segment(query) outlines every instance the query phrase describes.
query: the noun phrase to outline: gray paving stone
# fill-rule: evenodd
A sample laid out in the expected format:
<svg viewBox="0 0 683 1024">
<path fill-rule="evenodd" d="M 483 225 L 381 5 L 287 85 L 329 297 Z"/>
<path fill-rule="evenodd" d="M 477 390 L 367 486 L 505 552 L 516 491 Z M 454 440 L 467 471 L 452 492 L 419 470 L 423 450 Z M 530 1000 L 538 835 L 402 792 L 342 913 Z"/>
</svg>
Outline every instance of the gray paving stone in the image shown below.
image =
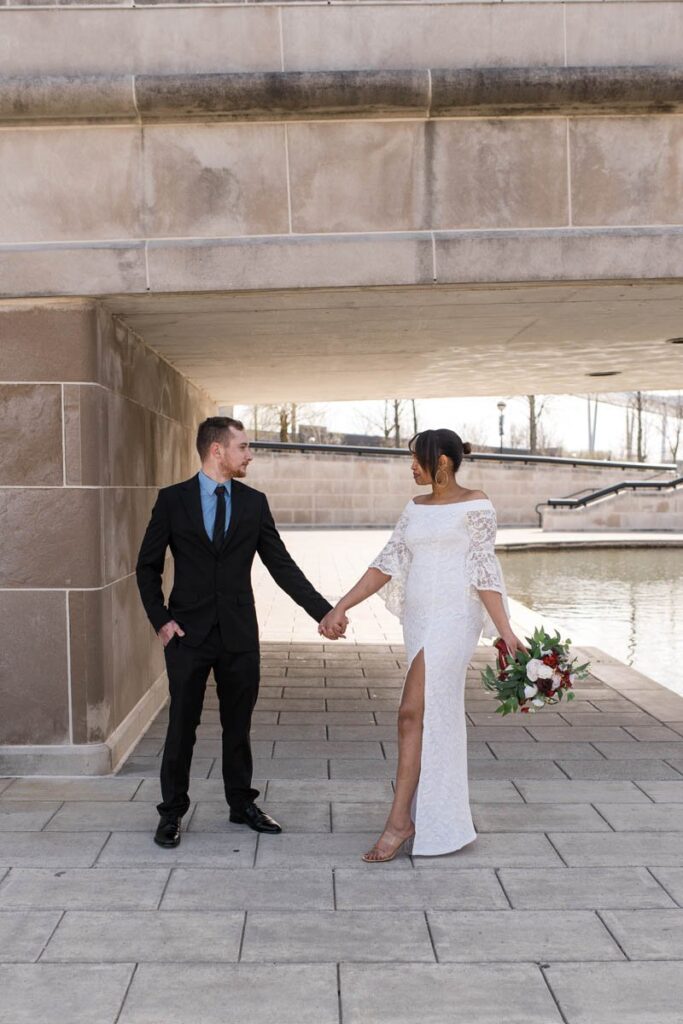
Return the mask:
<svg viewBox="0 0 683 1024">
<path fill-rule="evenodd" d="M 396 724 L 392 725 L 330 725 L 329 730 L 329 736 L 331 740 L 340 741 L 356 741 L 360 740 L 379 741 L 395 741 L 397 733 Z"/>
<path fill-rule="evenodd" d="M 540 779 L 562 779 L 567 777 L 552 760 L 528 760 L 521 758 L 493 761 L 473 761 L 469 767 L 469 779 L 506 779 L 511 780 Z M 525 744 L 524 751 L 528 748 Z"/>
<path fill-rule="evenodd" d="M 9 963 L 33 962 L 38 959 L 60 919 L 60 912 L 34 911 L 10 911 L 0 910 L 0 963 Z"/>
<path fill-rule="evenodd" d="M 490 745 L 496 757 L 502 760 L 515 757 L 522 756 L 528 760 L 536 759 L 543 760 L 565 760 L 570 759 L 584 761 L 590 759 L 601 759 L 601 755 L 590 743 L 544 743 L 539 742 L 524 750 L 523 755 L 519 755 L 518 744 L 506 742 L 492 742 Z"/>
<path fill-rule="evenodd" d="M 519 781 L 517 786 L 525 800 L 530 803 L 593 803 L 600 801 L 615 803 L 648 803 L 648 798 L 639 788 L 630 781 L 572 780 L 562 781 Z M 683 801 L 683 780 L 681 781 L 681 798 Z M 670 785 L 670 783 L 659 783 L 656 785 Z"/>
<path fill-rule="evenodd" d="M 295 758 L 259 758 L 254 760 L 254 771 L 260 779 L 266 780 L 309 779 L 328 779 L 327 760 L 320 758 L 305 758 L 300 760 Z M 211 778 L 220 778 L 222 769 L 218 763 L 211 774 Z"/>
<path fill-rule="evenodd" d="M 155 909 L 158 905 L 169 876 L 169 869 L 150 870 L 101 868 L 56 870 L 14 868 L 0 885 L 0 909 L 11 908 L 77 910 L 128 910 Z"/>
<path fill-rule="evenodd" d="M 289 699 L 287 700 L 276 698 L 259 699 L 256 706 L 256 710 L 267 710 L 279 712 L 286 711 L 325 711 L 325 701 L 322 699 Z"/>
<path fill-rule="evenodd" d="M 655 866 L 650 869 L 650 872 L 678 904 L 683 906 L 683 867 L 659 867 Z"/>
<path fill-rule="evenodd" d="M 670 963 L 560 964 L 551 966 L 545 973 L 549 984 L 569 1024 L 680 1024 L 683 1001 L 683 973 L 678 962 Z"/>
<path fill-rule="evenodd" d="M 306 699 L 325 698 L 328 692 L 326 688 L 321 685 L 317 687 L 311 686 L 301 686 L 291 685 L 284 688 L 282 694 L 284 707 L 291 701 Z M 354 699 L 356 695 L 356 688 L 338 688 L 336 691 L 339 697 L 343 697 L 349 699 Z M 359 690 L 358 695 L 359 699 L 367 695 L 363 690 Z"/>
<path fill-rule="evenodd" d="M 187 911 L 160 910 L 137 912 L 98 912 L 82 911 L 66 913 L 43 954 L 43 962 L 153 962 L 167 961 L 181 963 L 198 961 L 227 962 L 238 960 L 244 917 L 241 912 Z"/>
<path fill-rule="evenodd" d="M 485 780 L 469 779 L 469 796 L 471 804 L 482 803 L 523 803 L 522 798 L 518 790 L 511 781 L 501 780 Z"/>
<path fill-rule="evenodd" d="M 639 741 L 662 742 L 676 741 L 678 739 L 683 739 L 678 732 L 673 729 L 663 725 L 633 725 L 627 727 L 625 731 Z"/>
<path fill-rule="evenodd" d="M 134 749 L 134 756 L 158 756 L 163 751 L 164 741 L 163 737 L 151 735 L 148 733 L 140 739 Z"/>
<path fill-rule="evenodd" d="M 577 911 L 511 910 L 489 911 L 429 911 L 427 915 L 439 962 L 533 961 L 624 960 L 623 954 L 598 917 L 590 911 Z"/>
<path fill-rule="evenodd" d="M 673 767 L 661 760 L 621 760 L 605 759 L 582 762 L 578 761 L 557 761 L 570 778 L 583 779 L 609 779 L 634 780 L 649 779 L 656 780 L 679 779 L 683 778 Z"/>
<path fill-rule="evenodd" d="M 268 783 L 268 799 L 273 802 L 313 803 L 338 801 L 351 802 L 371 802 L 386 801 L 390 803 L 393 798 L 393 791 L 390 782 L 375 780 L 344 780 L 335 779 L 307 782 L 295 780 L 290 782 L 274 781 Z"/>
<path fill-rule="evenodd" d="M 297 804 L 292 802 L 275 804 L 268 801 L 259 801 L 259 807 L 278 821 L 286 832 L 331 832 L 330 806 L 326 803 L 312 804 Z M 188 832 L 218 832 L 243 834 L 244 825 L 233 824 L 229 820 L 229 809 L 224 802 L 200 802 L 196 806 L 188 827 Z"/>
<path fill-rule="evenodd" d="M 302 868 L 312 868 L 324 866 L 357 867 L 361 862 L 361 855 L 369 849 L 377 838 L 376 832 L 365 832 L 361 833 L 295 834 L 289 835 L 285 834 L 275 837 L 277 842 L 259 844 L 256 863 L 256 867 L 285 868 L 294 864 Z M 403 853 L 385 865 L 372 865 L 372 870 L 411 870 L 411 859 Z"/>
<path fill-rule="evenodd" d="M 627 760 L 642 759 L 654 759 L 659 758 L 666 759 L 683 758 L 683 736 L 676 743 L 664 742 L 629 741 L 625 743 L 595 743 L 596 747 L 607 757 Z"/>
<path fill-rule="evenodd" d="M 368 759 L 360 761 L 336 758 L 329 761 L 329 769 L 331 778 L 336 780 L 353 779 L 361 780 L 394 779 L 396 772 L 396 764 L 395 760 Z"/>
<path fill-rule="evenodd" d="M 552 842 L 569 866 L 638 866 L 677 865 L 683 862 L 683 834 L 670 832 L 644 833 L 632 833 L 620 832 L 577 835 L 566 833 L 554 833 L 549 836 Z"/>
<path fill-rule="evenodd" d="M 315 724 L 257 724 L 252 727 L 251 736 L 253 740 L 267 741 L 290 740 L 326 740 L 326 730 L 324 722 Z"/>
<path fill-rule="evenodd" d="M 382 759 L 384 755 L 379 742 L 348 741 L 304 741 L 300 742 L 282 741 L 275 744 L 274 759 L 285 758 L 296 758 L 304 760 L 311 758 L 345 758 L 352 757 L 356 759 Z"/>
<path fill-rule="evenodd" d="M 134 965 L 59 965 L 38 963 L 29 965 L 0 965 L 0 1024 L 51 1024 L 56 1021 L 71 1024 L 114 1024 L 134 970 Z"/>
<path fill-rule="evenodd" d="M 615 805 L 603 803 L 598 803 L 596 808 L 616 831 L 656 832 L 661 831 L 670 832 L 683 831 L 683 805 L 678 803 L 668 804 L 664 803 L 631 805 Z"/>
<path fill-rule="evenodd" d="M 248 962 L 270 961 L 281 962 L 354 962 L 383 961 L 406 962 L 434 962 L 434 953 L 423 913 L 398 911 L 389 912 L 338 910 L 326 912 L 250 912 L 247 917 L 241 960 Z"/>
<path fill-rule="evenodd" d="M 218 759 L 218 766 L 220 769 L 220 762 L 222 755 L 222 741 L 219 739 L 198 739 L 194 749 L 193 764 L 195 757 L 202 761 L 205 758 Z M 251 740 L 251 747 L 254 758 L 267 758 L 272 756 L 274 740 Z"/>
<path fill-rule="evenodd" d="M 529 723 L 529 715 L 511 715 L 504 718 L 492 711 L 473 711 L 467 702 L 466 709 L 471 722 L 476 726 L 498 727 L 502 730 L 525 729 Z M 557 716 L 550 713 L 546 719 L 547 708 L 542 716 L 537 716 L 533 719 L 535 727 L 542 727 L 546 725 L 557 726 L 562 720 Z"/>
<path fill-rule="evenodd" d="M 132 801 L 121 802 L 105 801 L 80 801 L 64 803 L 61 808 L 50 821 L 46 827 L 46 831 L 53 832 L 130 831 L 150 831 L 156 827 L 157 815 L 145 803 Z"/>
<path fill-rule="evenodd" d="M 677 780 L 656 781 L 636 779 L 635 783 L 649 798 L 655 802 L 676 803 L 683 802 L 683 779 Z"/>
<path fill-rule="evenodd" d="M 535 743 L 534 739 L 526 729 L 512 729 L 504 730 L 490 726 L 470 726 L 467 731 L 468 746 L 473 742 L 505 741 L 517 744 L 522 743 Z"/>
<path fill-rule="evenodd" d="M 494 760 L 494 756 L 489 746 L 484 742 L 468 741 L 467 751 L 468 755 L 468 761 L 489 761 Z M 385 752 L 387 758 L 397 759 L 398 753 L 398 745 L 396 741 L 383 741 L 382 746 Z M 513 744 L 517 749 L 520 744 Z M 526 752 L 526 746 L 523 751 Z"/>
<path fill-rule="evenodd" d="M 108 833 L 94 833 L 74 835 L 41 832 L 35 833 L 16 833 L 6 832 L 0 834 L 0 865 L 22 867 L 90 867 L 95 861 L 109 837 Z"/>
<path fill-rule="evenodd" d="M 153 777 L 158 777 L 160 768 L 160 759 L 152 757 L 143 757 L 133 756 L 123 764 L 119 772 L 120 777 L 134 777 L 138 778 Z M 213 758 L 193 757 L 190 774 L 192 778 L 207 778 L 214 762 Z"/>
<path fill-rule="evenodd" d="M 414 1024 L 418 1020 L 423 1024 L 561 1024 L 562 1019 L 538 968 L 531 965 L 432 965 L 422 964 L 400 965 L 362 965 L 342 964 L 340 968 L 342 1018 L 345 1024 Z"/>
<path fill-rule="evenodd" d="M 475 827 L 478 832 L 538 832 L 559 831 L 582 832 L 609 831 L 609 826 L 591 806 L 586 804 L 568 803 L 557 805 L 551 803 L 523 805 L 489 804 L 474 808 L 473 813 Z"/>
<path fill-rule="evenodd" d="M 398 873 L 386 872 L 376 873 L 366 867 L 360 870 L 338 869 L 335 873 L 336 900 L 338 909 L 375 910 L 394 910 L 463 909 L 490 910 L 508 908 L 508 902 L 493 870 L 473 868 L 448 872 L 424 870 Z"/>
<path fill-rule="evenodd" d="M 365 802 L 356 803 L 344 802 L 335 802 L 331 803 L 332 817 L 332 832 L 355 832 L 380 831 L 384 826 L 391 806 L 387 801 L 373 803 Z"/>
<path fill-rule="evenodd" d="M 634 738 L 629 736 L 622 728 L 613 726 L 586 726 L 565 724 L 556 728 L 548 727 L 536 729 L 532 726 L 528 727 L 529 731 L 538 742 L 588 742 L 603 743 L 621 742 L 626 743 L 633 742 Z"/>
<path fill-rule="evenodd" d="M 163 899 L 162 910 L 330 910 L 334 909 L 332 869 L 328 868 L 304 869 L 234 869 L 226 872 L 219 869 L 178 868 L 173 871 Z"/>
<path fill-rule="evenodd" d="M 256 842 L 256 834 L 246 829 L 239 835 L 223 835 L 216 833 L 185 833 L 179 846 L 173 849 L 162 849 L 154 844 L 151 833 L 113 833 L 98 862 L 98 866 L 114 867 L 119 866 L 146 867 L 172 867 L 178 865 L 191 865 L 228 868 L 239 867 L 252 867 Z M 273 840 L 283 838 L 278 836 L 268 837 Z M 82 842 L 86 836 L 75 837 Z M 62 838 L 55 834 L 48 838 Z"/>
<path fill-rule="evenodd" d="M 643 711 L 633 708 L 629 711 L 613 712 L 601 712 L 596 709 L 591 711 L 574 711 L 570 706 L 565 708 L 561 716 L 574 726 L 625 727 L 644 725 L 656 725 L 657 721 Z"/>
<path fill-rule="evenodd" d="M 683 960 L 683 909 L 622 909 L 604 911 L 603 920 L 630 959 L 639 960 Z"/>
<path fill-rule="evenodd" d="M 138 968 L 117 1024 L 246 1024 L 339 1024 L 336 968 L 333 964 L 305 965 L 264 965 L 242 964 L 231 965 L 189 964 L 178 970 L 177 966 L 143 964 Z"/>
<path fill-rule="evenodd" d="M 93 800 L 110 800 L 119 801 L 132 799 L 140 785 L 140 780 L 116 777 L 90 778 L 36 777 L 38 778 L 19 778 L 12 781 L 11 786 L 3 792 L 3 801 L 8 799 L 56 801 Z"/>
<path fill-rule="evenodd" d="M 596 910 L 606 908 L 659 908 L 675 906 L 673 902 L 645 867 L 619 868 L 565 868 L 560 872 L 543 868 L 535 870 L 533 874 L 533 884 L 530 884 L 528 871 L 504 867 L 499 873 L 500 880 L 514 908 L 521 909 L 569 910 L 574 909 Z"/>
<path fill-rule="evenodd" d="M 374 717 L 371 711 L 345 712 L 280 712 L 280 724 L 306 724 L 319 723 L 330 726 L 337 725 L 374 725 Z"/>
<path fill-rule="evenodd" d="M 415 869 L 422 870 L 426 868 L 442 870 L 450 870 L 471 867 L 501 867 L 505 866 L 528 867 L 561 865 L 562 861 L 545 836 L 532 833 L 511 833 L 499 834 L 491 833 L 478 836 L 476 840 L 454 853 L 436 857 L 418 856 L 413 857 Z M 585 836 L 589 840 L 594 834 Z"/>
<path fill-rule="evenodd" d="M 59 801 L 48 802 L 28 800 L 4 800 L 0 799 L 0 831 L 40 831 L 61 806 Z"/>
</svg>

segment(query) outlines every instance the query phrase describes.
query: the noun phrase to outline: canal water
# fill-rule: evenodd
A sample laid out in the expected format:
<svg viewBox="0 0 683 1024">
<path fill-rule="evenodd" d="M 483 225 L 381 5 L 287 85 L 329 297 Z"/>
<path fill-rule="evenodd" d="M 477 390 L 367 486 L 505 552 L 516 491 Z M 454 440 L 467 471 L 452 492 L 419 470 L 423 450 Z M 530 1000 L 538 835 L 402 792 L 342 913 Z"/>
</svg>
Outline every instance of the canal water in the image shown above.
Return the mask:
<svg viewBox="0 0 683 1024">
<path fill-rule="evenodd" d="M 574 643 L 596 646 L 678 693 L 683 693 L 683 548 L 615 549 L 512 551 L 500 552 L 499 556 L 510 595 L 537 612 L 541 624 L 544 617 L 563 628 Z"/>
</svg>

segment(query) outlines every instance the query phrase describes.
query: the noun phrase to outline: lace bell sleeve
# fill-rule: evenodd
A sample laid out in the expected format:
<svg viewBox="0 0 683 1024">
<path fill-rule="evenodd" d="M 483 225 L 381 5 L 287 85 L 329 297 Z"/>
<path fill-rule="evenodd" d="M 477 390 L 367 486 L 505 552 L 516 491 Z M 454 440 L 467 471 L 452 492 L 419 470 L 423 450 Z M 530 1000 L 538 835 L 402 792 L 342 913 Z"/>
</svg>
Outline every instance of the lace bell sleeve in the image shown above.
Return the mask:
<svg viewBox="0 0 683 1024">
<path fill-rule="evenodd" d="M 470 542 L 466 559 L 466 575 L 470 586 L 472 597 L 481 601 L 479 591 L 486 590 L 496 591 L 501 594 L 506 612 L 509 616 L 509 609 L 506 589 L 500 564 L 495 554 L 495 542 L 497 525 L 495 512 L 493 508 L 465 513 Z M 483 637 L 491 638 L 497 636 L 498 631 L 484 607 Z"/>
<path fill-rule="evenodd" d="M 369 568 L 375 568 L 392 578 L 382 588 L 379 593 L 388 610 L 402 621 L 405 599 L 405 588 L 411 557 L 405 542 L 405 533 L 408 517 L 408 511 L 406 507 L 399 518 L 395 528 L 385 546 L 370 564 Z"/>
</svg>

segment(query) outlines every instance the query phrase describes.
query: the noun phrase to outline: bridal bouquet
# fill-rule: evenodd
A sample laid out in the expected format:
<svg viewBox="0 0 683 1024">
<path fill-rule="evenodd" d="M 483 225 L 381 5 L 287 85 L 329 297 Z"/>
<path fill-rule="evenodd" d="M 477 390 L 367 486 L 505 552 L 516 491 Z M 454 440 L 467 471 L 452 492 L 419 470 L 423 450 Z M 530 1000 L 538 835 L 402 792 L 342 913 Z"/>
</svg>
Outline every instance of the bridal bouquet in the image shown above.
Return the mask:
<svg viewBox="0 0 683 1024">
<path fill-rule="evenodd" d="M 505 715 L 514 712 L 533 713 L 548 704 L 556 704 L 564 698 L 571 700 L 575 698 L 571 690 L 575 681 L 587 678 L 589 662 L 578 666 L 570 654 L 570 640 L 562 641 L 558 632 L 552 637 L 540 626 L 531 637 L 525 637 L 530 653 L 518 651 L 511 657 L 504 642 L 499 638 L 493 643 L 499 653 L 497 667 L 487 666 L 481 673 L 482 681 L 486 690 L 495 694 L 500 702 L 495 712 Z"/>
</svg>

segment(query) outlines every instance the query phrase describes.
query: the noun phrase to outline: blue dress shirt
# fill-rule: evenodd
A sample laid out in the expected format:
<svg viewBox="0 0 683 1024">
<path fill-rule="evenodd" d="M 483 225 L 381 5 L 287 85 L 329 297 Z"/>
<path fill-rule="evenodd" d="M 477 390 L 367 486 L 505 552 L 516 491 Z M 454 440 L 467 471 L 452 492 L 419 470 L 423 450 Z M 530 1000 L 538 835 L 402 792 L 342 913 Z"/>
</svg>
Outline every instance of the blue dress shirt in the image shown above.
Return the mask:
<svg viewBox="0 0 683 1024">
<path fill-rule="evenodd" d="M 212 540 L 217 508 L 217 496 L 215 492 L 217 483 L 200 470 L 198 474 L 199 480 L 201 504 L 204 524 L 206 532 L 210 540 Z M 231 479 L 222 484 L 226 489 L 226 510 L 225 533 L 228 529 L 231 515 Z"/>
</svg>

